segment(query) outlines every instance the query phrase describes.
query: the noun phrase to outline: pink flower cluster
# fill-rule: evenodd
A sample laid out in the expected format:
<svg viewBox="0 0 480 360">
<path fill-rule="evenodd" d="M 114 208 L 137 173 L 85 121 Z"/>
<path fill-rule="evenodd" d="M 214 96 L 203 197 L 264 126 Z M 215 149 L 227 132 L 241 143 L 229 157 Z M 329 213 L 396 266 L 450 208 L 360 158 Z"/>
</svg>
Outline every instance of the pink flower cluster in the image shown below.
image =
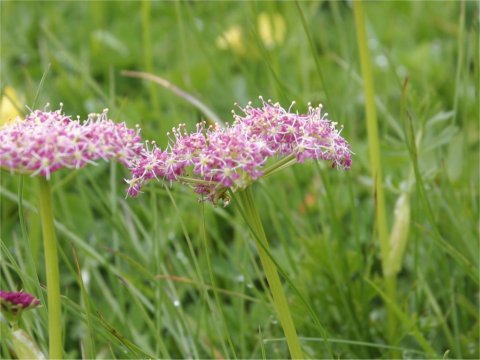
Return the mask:
<svg viewBox="0 0 480 360">
<path fill-rule="evenodd" d="M 2 311 L 15 315 L 22 310 L 35 307 L 40 305 L 40 301 L 34 296 L 28 293 L 24 292 L 13 292 L 0 290 L 0 303 Z"/>
<path fill-rule="evenodd" d="M 0 167 L 15 172 L 27 174 L 45 176 L 48 180 L 52 173 L 62 168 L 78 169 L 88 164 L 95 164 L 95 160 L 116 158 L 125 165 L 128 166 L 132 158 L 139 155 L 143 147 L 139 133 L 140 129 L 130 129 L 123 123 L 115 123 L 107 118 L 107 109 L 100 114 L 91 114 L 86 121 L 74 120 L 63 114 L 61 110 L 51 112 L 35 110 L 24 119 L 18 118 L 0 128 Z"/>
<path fill-rule="evenodd" d="M 310 106 L 307 114 L 301 115 L 289 112 L 281 107 L 278 103 L 266 102 L 262 100 L 263 104 L 262 108 L 254 108 L 249 104 L 243 110 L 243 117 L 234 113 L 234 123 L 224 129 L 218 126 L 206 128 L 204 123 L 198 124 L 195 132 L 188 134 L 183 125 L 173 130 L 170 145 L 163 151 L 153 143 L 151 149 L 145 148 L 139 157 L 131 165 L 132 178 L 126 182 L 130 185 L 128 192 L 131 196 L 137 195 L 146 181 L 160 178 L 179 181 L 192 186 L 196 192 L 215 203 L 230 189 L 235 190 L 244 188 L 263 175 L 263 168 L 269 158 L 291 157 L 294 162 L 302 162 L 307 159 L 319 159 L 331 161 L 333 167 L 347 169 L 351 166 L 351 153 L 348 143 L 340 136 L 340 132 L 335 129 L 335 124 L 326 118 L 326 114 L 321 115 L 321 106 L 314 108 Z"/>
</svg>

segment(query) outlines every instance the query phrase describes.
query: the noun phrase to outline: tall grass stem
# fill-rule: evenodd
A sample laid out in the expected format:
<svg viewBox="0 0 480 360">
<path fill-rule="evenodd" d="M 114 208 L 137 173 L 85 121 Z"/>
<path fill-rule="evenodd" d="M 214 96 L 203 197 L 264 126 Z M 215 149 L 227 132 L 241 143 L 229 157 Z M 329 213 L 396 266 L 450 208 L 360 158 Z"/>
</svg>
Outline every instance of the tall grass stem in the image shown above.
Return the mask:
<svg viewBox="0 0 480 360">
<path fill-rule="evenodd" d="M 385 275 L 390 250 L 390 246 L 388 238 L 388 230 L 383 182 L 378 125 L 375 103 L 375 95 L 373 74 L 366 33 L 362 0 L 353 1 L 353 6 L 358 45 L 365 97 L 365 105 L 368 139 L 369 156 L 371 167 L 372 180 L 374 185 L 374 197 L 376 213 L 376 225 L 380 242 L 382 265 L 387 293 L 393 303 L 396 301 L 396 281 L 395 277 Z M 395 321 L 396 317 L 390 306 L 388 306 L 388 333 L 390 341 L 393 341 L 395 337 Z"/>
</svg>

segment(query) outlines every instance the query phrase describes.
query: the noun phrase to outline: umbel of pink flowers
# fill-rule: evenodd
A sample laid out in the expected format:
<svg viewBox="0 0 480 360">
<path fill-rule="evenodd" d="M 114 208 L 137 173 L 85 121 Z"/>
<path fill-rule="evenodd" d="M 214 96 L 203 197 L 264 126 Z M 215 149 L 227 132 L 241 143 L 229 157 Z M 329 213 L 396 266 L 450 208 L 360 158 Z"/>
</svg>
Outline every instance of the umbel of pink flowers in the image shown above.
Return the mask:
<svg viewBox="0 0 480 360">
<path fill-rule="evenodd" d="M 169 144 L 165 150 L 159 149 L 154 142 L 144 148 L 140 155 L 131 164 L 132 179 L 127 180 L 129 187 L 128 194 L 136 197 L 145 183 L 152 179 L 164 179 L 170 181 L 177 181 L 192 186 L 195 192 L 202 195 L 204 199 L 216 203 L 219 199 L 228 200 L 225 194 L 228 189 L 234 190 L 243 189 L 263 175 L 267 160 L 273 158 L 279 161 L 283 159 L 301 163 L 308 159 L 329 161 L 334 168 L 347 169 L 351 166 L 351 153 L 349 145 L 335 127 L 336 123 L 326 119 L 327 113 L 322 113 L 322 106 L 315 107 L 309 106 L 307 114 L 293 113 L 270 101 L 265 101 L 261 98 L 263 107 L 255 108 L 250 104 L 241 109 L 244 114 L 238 115 L 233 111 L 234 119 L 233 124 L 224 128 L 217 126 L 206 128 L 205 123 L 198 124 L 195 132 L 188 133 L 183 125 L 173 129 Z"/>
<path fill-rule="evenodd" d="M 49 179 L 52 173 L 63 168 L 78 169 L 88 164 L 95 164 L 95 160 L 116 158 L 125 165 L 129 165 L 129 159 L 140 154 L 143 145 L 139 134 L 140 129 L 130 129 L 123 123 L 116 123 L 108 119 L 106 109 L 100 114 L 91 114 L 86 121 L 73 120 L 68 116 L 64 115 L 61 109 L 56 111 L 33 111 L 24 119 L 18 118 L 0 128 L 0 167 L 12 172 L 44 176 Z"/>
</svg>

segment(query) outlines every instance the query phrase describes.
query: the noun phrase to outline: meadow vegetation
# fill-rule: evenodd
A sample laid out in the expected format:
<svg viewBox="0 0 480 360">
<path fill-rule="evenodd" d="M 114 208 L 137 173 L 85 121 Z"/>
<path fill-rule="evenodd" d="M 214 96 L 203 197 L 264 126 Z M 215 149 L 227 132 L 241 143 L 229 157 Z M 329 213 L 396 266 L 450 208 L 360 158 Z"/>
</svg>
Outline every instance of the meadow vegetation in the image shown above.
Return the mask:
<svg viewBox="0 0 480 360">
<path fill-rule="evenodd" d="M 373 67 L 370 78 L 363 73 L 352 1 L 224 2 L 4 2 L 1 6 L 1 95 L 13 93 L 23 115 L 29 107 L 57 109 L 62 102 L 64 112 L 84 118 L 108 108 L 112 120 L 142 127 L 141 135 L 164 148 L 169 142 L 168 132 L 182 122 L 191 132 L 201 120 L 231 123 L 233 104 L 261 106 L 259 96 L 270 99 L 301 113 L 321 102 L 330 119 L 337 122 L 353 153 L 350 171 L 337 171 L 325 162 L 304 161 L 257 182 L 251 187 L 269 243 L 271 256 L 277 264 L 304 355 L 309 358 L 479 358 L 479 60 L 478 3 L 473 1 L 431 2 L 363 2 L 367 50 Z M 271 299 L 254 240 L 241 215 L 235 196 L 227 207 L 198 201 L 198 196 L 180 184 L 150 182 L 136 198 L 126 197 L 128 170 L 120 164 L 100 162 L 79 171 L 61 170 L 51 176 L 56 232 L 58 238 L 65 358 L 288 358 L 289 350 Z M 46 305 L 45 268 L 35 178 L 0 172 L 0 289 L 31 292 Z M 47 306 L 25 311 L 20 324 L 48 354 Z M 372 138 L 367 129 L 365 103 L 374 104 L 378 121 L 380 179 L 372 177 Z M 185 91 L 187 97 L 154 82 L 126 75 L 125 70 L 152 73 Z M 377 212 L 383 213 L 390 253 L 382 253 Z M 383 185 L 385 207 L 378 207 L 378 183 Z M 7 342 L 1 342 L 0 358 L 10 358 Z M 374 84 L 371 99 L 365 91 L 366 84 Z"/>
</svg>

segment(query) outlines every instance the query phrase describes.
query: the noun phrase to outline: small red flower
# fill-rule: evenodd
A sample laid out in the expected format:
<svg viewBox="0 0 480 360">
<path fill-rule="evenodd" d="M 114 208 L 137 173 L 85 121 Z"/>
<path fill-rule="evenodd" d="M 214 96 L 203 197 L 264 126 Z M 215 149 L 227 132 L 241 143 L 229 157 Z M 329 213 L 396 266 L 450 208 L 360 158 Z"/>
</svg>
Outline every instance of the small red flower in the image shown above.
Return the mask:
<svg viewBox="0 0 480 360">
<path fill-rule="evenodd" d="M 40 305 L 40 301 L 36 297 L 31 294 L 24 292 L 13 292 L 0 290 L 0 300 L 1 310 L 4 315 L 10 320 L 14 320 L 22 311 L 28 309 L 33 308 Z"/>
</svg>

